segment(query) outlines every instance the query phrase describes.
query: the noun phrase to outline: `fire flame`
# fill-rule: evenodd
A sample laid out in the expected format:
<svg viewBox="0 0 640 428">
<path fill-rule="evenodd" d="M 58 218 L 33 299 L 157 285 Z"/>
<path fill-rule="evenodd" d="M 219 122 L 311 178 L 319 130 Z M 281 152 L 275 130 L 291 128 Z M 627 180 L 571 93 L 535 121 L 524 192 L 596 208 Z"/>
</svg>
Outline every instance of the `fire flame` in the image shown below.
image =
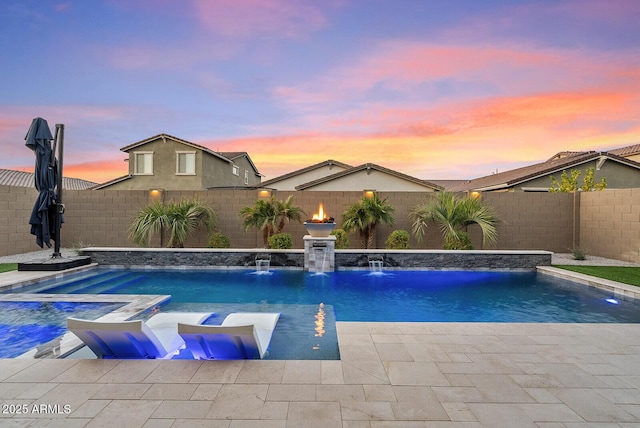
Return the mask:
<svg viewBox="0 0 640 428">
<path fill-rule="evenodd" d="M 326 219 L 326 216 L 325 216 L 322 203 L 319 204 L 318 212 L 317 214 L 313 214 L 312 219 L 313 220 L 321 221 Z"/>
</svg>

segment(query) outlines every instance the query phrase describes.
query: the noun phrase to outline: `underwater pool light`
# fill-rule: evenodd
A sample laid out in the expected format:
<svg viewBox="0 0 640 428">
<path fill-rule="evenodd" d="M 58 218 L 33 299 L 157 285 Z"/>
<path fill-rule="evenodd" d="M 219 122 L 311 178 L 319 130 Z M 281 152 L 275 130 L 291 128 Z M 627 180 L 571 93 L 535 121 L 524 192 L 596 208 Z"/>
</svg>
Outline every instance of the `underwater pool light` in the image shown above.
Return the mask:
<svg viewBox="0 0 640 428">
<path fill-rule="evenodd" d="M 607 302 L 613 304 L 619 304 L 618 300 L 617 300 L 613 298 L 610 298 L 606 299 Z"/>
</svg>

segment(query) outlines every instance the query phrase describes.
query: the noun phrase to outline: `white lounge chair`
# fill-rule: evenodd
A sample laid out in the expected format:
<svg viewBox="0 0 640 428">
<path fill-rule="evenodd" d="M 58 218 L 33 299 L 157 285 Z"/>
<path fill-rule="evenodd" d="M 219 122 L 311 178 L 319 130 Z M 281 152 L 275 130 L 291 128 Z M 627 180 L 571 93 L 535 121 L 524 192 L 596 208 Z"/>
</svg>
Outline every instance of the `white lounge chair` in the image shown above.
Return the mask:
<svg viewBox="0 0 640 428">
<path fill-rule="evenodd" d="M 262 359 L 267 351 L 273 333 L 281 313 L 232 313 L 225 318 L 221 325 L 194 325 L 183 323 L 178 323 L 178 331 L 184 340 L 188 348 L 196 359 L 218 359 L 222 360 L 235 359 Z"/>
<path fill-rule="evenodd" d="M 85 343 L 98 358 L 170 358 L 178 353 L 185 344 L 177 330 L 178 322 L 201 324 L 214 313 L 174 313 L 168 312 L 154 315 L 146 322 L 139 320 L 116 322 L 83 320 L 75 318 L 67 318 L 67 328 Z"/>
</svg>

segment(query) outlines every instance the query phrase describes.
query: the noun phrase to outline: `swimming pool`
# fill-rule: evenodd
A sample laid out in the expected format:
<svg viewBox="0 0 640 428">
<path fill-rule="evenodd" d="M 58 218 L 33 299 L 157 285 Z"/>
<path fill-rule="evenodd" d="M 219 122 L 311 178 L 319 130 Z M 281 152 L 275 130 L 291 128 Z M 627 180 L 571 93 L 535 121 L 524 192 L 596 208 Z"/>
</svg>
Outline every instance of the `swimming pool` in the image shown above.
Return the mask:
<svg viewBox="0 0 640 428">
<path fill-rule="evenodd" d="M 2 301 L 0 305 L 0 358 L 13 358 L 19 356 L 30 349 L 44 345 L 55 346 L 51 341 L 58 338 L 66 332 L 66 318 L 72 316 L 87 319 L 96 319 L 119 308 L 123 304 L 115 303 L 54 302 L 16 302 Z M 35 350 L 37 355 L 40 350 Z"/>
<path fill-rule="evenodd" d="M 338 271 L 321 275 L 295 270 L 273 270 L 266 274 L 242 270 L 119 270 L 100 268 L 87 273 L 76 274 L 26 287 L 14 292 L 34 292 L 82 294 L 169 294 L 173 297 L 168 307 L 186 303 L 198 304 L 247 305 L 308 305 L 317 307 L 321 303 L 332 306 L 336 321 L 440 322 L 559 322 L 640 323 L 640 306 L 632 301 L 610 302 L 611 295 L 604 291 L 533 272 L 487 271 L 393 271 L 376 274 L 366 271 Z"/>
<path fill-rule="evenodd" d="M 390 271 L 379 273 L 364 271 L 338 271 L 320 275 L 296 270 L 274 270 L 260 274 L 251 270 L 127 270 L 97 268 L 85 272 L 73 274 L 12 290 L 13 293 L 83 294 L 171 295 L 171 301 L 162 305 L 162 311 L 217 312 L 205 324 L 218 324 L 231 312 L 253 311 L 282 313 L 272 339 L 268 359 L 339 359 L 335 321 L 428 322 L 542 322 L 565 323 L 640 323 L 640 305 L 632 301 L 615 301 L 606 291 L 532 272 L 486 271 Z M 187 351 L 179 358 L 191 358 Z"/>
</svg>

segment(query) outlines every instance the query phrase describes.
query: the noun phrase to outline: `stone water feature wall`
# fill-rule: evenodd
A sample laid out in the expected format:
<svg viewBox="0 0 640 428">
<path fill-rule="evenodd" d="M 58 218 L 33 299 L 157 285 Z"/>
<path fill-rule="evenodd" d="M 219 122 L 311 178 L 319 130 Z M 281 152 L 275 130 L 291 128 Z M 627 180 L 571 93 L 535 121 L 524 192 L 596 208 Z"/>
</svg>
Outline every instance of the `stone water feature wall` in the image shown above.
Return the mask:
<svg viewBox="0 0 640 428">
<path fill-rule="evenodd" d="M 384 269 L 404 268 L 409 269 L 500 269 L 535 270 L 537 266 L 550 265 L 552 253 L 544 251 L 446 251 L 424 250 L 335 250 L 335 269 L 369 269 L 369 256 L 382 256 L 384 261 Z M 255 258 L 266 253 L 271 255 L 271 268 L 304 268 L 304 250 L 268 250 L 258 249 L 250 250 L 190 249 L 141 249 L 119 248 L 88 248 L 83 250 L 83 254 L 91 256 L 92 261 L 104 266 L 158 268 L 162 267 L 181 268 L 192 266 L 203 268 L 239 268 L 250 269 L 255 268 Z"/>
</svg>

